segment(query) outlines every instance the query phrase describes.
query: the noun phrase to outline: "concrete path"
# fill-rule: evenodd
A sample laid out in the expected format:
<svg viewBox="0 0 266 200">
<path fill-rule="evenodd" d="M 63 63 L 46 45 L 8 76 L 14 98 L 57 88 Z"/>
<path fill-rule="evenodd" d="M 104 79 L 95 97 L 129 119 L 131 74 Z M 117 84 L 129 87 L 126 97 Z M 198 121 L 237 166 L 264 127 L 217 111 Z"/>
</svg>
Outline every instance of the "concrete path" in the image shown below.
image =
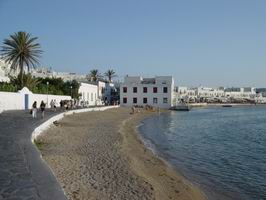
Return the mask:
<svg viewBox="0 0 266 200">
<path fill-rule="evenodd" d="M 38 119 L 33 119 L 29 113 L 24 111 L 8 111 L 0 114 L 0 200 L 50 200 L 67 200 L 59 184 L 49 168 L 42 160 L 38 151 L 31 141 L 31 134 L 36 127 L 52 116 L 59 113 L 51 112 L 46 112 L 46 116 L 43 120 L 38 112 Z"/>
</svg>

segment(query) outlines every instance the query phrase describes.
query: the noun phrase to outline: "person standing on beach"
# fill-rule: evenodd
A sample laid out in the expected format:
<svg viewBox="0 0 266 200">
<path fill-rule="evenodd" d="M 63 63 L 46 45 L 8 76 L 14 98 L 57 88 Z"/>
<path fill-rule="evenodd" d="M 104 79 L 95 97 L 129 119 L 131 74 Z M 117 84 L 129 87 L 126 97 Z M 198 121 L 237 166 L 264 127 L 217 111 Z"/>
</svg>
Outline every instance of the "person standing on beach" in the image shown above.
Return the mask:
<svg viewBox="0 0 266 200">
<path fill-rule="evenodd" d="M 37 103 L 35 100 L 32 106 L 32 116 L 33 118 L 37 118 Z"/>
<path fill-rule="evenodd" d="M 45 105 L 46 104 L 42 101 L 40 105 L 41 112 L 42 114 L 42 118 L 44 118 Z"/>
</svg>

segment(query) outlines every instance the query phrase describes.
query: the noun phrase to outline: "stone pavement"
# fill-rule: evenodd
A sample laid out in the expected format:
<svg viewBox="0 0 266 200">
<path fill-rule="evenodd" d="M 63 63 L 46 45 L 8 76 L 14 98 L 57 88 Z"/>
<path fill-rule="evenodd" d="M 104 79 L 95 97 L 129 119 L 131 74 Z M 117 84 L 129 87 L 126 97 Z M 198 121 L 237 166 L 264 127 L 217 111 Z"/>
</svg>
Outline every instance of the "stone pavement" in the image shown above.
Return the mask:
<svg viewBox="0 0 266 200">
<path fill-rule="evenodd" d="M 42 117 L 39 111 L 37 119 L 33 119 L 29 113 L 25 111 L 8 111 L 0 114 L 0 200 L 65 200 L 67 199 L 55 177 L 49 167 L 44 163 L 40 157 L 40 154 L 36 147 L 31 143 L 31 134 L 36 127 L 57 113 L 51 111 L 47 111 L 44 119 L 40 118 Z"/>
</svg>

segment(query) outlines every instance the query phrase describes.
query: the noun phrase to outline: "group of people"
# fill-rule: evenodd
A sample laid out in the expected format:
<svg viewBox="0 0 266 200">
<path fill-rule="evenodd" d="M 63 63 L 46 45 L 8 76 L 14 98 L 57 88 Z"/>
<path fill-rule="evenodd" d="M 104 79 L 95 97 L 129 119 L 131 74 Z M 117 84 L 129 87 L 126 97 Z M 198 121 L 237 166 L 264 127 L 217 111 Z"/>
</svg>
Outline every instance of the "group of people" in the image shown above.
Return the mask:
<svg viewBox="0 0 266 200">
<path fill-rule="evenodd" d="M 72 109 L 77 107 L 78 103 L 76 100 L 61 100 L 58 105 L 55 99 L 50 101 L 50 106 L 51 110 L 56 111 L 58 106 L 60 105 L 60 108 L 66 110 Z M 37 112 L 38 110 L 37 101 L 33 101 L 35 102 L 32 105 L 32 109 L 30 110 L 30 114 L 31 112 L 33 118 L 37 118 Z M 39 108 L 39 109 L 41 112 L 42 117 L 44 117 L 45 110 L 47 107 L 47 105 L 43 102 L 45 101 L 41 101 Z"/>
<path fill-rule="evenodd" d="M 30 112 L 31 112 L 33 118 L 37 118 L 37 112 L 38 110 L 37 101 L 34 101 L 33 105 L 32 103 L 32 108 Z M 40 108 L 41 114 L 43 118 L 44 116 L 46 105 L 44 102 L 45 101 L 41 101 L 39 108 Z M 54 111 L 56 111 L 57 105 L 56 100 L 51 100 L 50 105 L 51 109 Z"/>
<path fill-rule="evenodd" d="M 38 111 L 37 107 L 37 103 L 35 100 L 34 103 L 33 102 L 31 113 L 33 118 L 37 118 L 37 111 Z M 44 113 L 46 105 L 43 101 L 41 101 L 40 108 L 42 115 L 42 117 L 44 117 Z"/>
</svg>

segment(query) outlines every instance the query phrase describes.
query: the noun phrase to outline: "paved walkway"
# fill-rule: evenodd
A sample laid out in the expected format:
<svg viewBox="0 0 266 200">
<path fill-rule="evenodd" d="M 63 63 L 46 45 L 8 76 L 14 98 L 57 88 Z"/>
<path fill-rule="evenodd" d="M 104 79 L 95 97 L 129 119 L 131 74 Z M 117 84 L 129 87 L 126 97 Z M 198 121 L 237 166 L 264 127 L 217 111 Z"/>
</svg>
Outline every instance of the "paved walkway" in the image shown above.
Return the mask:
<svg viewBox="0 0 266 200">
<path fill-rule="evenodd" d="M 47 112 L 45 117 L 43 120 L 38 112 L 38 119 L 33 119 L 29 113 L 24 111 L 8 111 L 0 114 L 0 200 L 50 200 L 67 200 L 59 184 L 49 168 L 42 160 L 38 151 L 31 141 L 31 134 L 36 127 L 52 116 L 59 113 L 51 112 Z"/>
</svg>

